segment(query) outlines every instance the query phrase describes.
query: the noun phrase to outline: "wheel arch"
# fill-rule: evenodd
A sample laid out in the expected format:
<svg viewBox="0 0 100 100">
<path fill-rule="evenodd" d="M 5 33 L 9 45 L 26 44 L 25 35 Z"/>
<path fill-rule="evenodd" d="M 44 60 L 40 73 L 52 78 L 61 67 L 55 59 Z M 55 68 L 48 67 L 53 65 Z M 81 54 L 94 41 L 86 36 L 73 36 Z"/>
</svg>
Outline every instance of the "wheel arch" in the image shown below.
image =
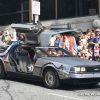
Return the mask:
<svg viewBox="0 0 100 100">
<path fill-rule="evenodd" d="M 55 71 L 59 79 L 59 76 L 57 71 L 54 67 L 50 66 L 46 66 L 42 71 L 42 78 L 44 75 L 45 71 L 49 69 L 50 70 L 51 70 Z"/>
</svg>

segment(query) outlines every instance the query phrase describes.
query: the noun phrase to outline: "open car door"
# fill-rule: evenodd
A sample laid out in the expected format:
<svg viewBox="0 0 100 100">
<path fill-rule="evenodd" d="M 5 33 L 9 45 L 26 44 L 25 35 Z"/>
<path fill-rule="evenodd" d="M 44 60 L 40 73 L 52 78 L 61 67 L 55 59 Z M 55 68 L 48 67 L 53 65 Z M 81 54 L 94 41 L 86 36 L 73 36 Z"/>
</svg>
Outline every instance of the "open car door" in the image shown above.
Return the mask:
<svg viewBox="0 0 100 100">
<path fill-rule="evenodd" d="M 45 28 L 41 25 L 25 24 L 11 24 L 11 27 L 15 29 L 17 33 L 17 36 L 19 32 L 20 33 L 24 35 L 27 41 L 28 42 L 33 43 L 34 42 L 38 43 L 38 35 L 40 35 L 40 34 L 44 29 Z"/>
</svg>

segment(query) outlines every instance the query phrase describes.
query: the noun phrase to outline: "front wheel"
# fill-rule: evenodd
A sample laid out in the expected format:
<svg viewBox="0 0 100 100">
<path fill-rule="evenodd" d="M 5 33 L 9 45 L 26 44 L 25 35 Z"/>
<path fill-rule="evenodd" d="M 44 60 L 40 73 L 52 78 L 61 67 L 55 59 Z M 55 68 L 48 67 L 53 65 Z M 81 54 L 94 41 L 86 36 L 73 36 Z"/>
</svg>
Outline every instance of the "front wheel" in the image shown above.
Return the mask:
<svg viewBox="0 0 100 100">
<path fill-rule="evenodd" d="M 43 78 L 45 86 L 48 88 L 52 88 L 51 89 L 59 87 L 59 81 L 58 76 L 56 71 L 52 69 L 49 69 L 45 70 Z"/>
<path fill-rule="evenodd" d="M 96 83 L 92 83 L 88 84 L 88 86 L 93 87 L 97 86 L 99 83 L 100 82 L 94 82 Z"/>
<path fill-rule="evenodd" d="M 6 76 L 2 63 L 0 61 L 0 79 L 2 79 L 6 77 Z"/>
</svg>

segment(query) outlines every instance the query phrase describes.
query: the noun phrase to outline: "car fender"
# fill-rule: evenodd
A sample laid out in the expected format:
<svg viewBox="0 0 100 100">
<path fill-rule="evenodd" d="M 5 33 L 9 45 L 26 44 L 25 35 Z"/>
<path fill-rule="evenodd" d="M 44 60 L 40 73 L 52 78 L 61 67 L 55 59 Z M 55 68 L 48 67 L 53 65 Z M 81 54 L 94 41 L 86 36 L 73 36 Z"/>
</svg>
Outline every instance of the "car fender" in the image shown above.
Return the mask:
<svg viewBox="0 0 100 100">
<path fill-rule="evenodd" d="M 44 70 L 45 72 L 45 69 L 50 69 L 50 68 L 55 70 L 57 73 L 57 69 L 56 65 L 52 64 L 54 63 L 48 62 L 50 63 L 46 63 L 46 64 L 42 66 L 40 73 L 41 78 L 43 75 Z"/>
</svg>

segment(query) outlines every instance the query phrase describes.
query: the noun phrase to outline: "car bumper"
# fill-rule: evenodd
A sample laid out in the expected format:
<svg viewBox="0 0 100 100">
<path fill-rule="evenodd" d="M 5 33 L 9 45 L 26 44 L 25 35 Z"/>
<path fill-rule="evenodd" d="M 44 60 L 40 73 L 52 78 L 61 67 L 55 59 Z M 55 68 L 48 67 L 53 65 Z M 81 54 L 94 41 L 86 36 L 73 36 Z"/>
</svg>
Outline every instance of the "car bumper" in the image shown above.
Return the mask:
<svg viewBox="0 0 100 100">
<path fill-rule="evenodd" d="M 61 83 L 62 82 L 69 84 L 85 84 L 96 83 L 100 82 L 100 73 L 93 73 L 89 74 L 91 73 L 85 74 L 80 73 L 82 74 L 77 74 L 71 73 L 67 76 L 70 76 L 65 79 L 61 79 Z"/>
<path fill-rule="evenodd" d="M 79 79 L 88 78 L 100 78 L 100 73 L 85 73 L 87 74 L 81 73 L 79 74 L 71 73 L 69 74 L 69 78 L 75 78 Z"/>
<path fill-rule="evenodd" d="M 100 73 L 99 72 L 97 73 L 72 73 L 60 72 L 59 74 L 58 72 L 59 78 L 60 79 L 64 79 L 75 78 L 79 79 L 88 78 L 100 78 Z"/>
</svg>

